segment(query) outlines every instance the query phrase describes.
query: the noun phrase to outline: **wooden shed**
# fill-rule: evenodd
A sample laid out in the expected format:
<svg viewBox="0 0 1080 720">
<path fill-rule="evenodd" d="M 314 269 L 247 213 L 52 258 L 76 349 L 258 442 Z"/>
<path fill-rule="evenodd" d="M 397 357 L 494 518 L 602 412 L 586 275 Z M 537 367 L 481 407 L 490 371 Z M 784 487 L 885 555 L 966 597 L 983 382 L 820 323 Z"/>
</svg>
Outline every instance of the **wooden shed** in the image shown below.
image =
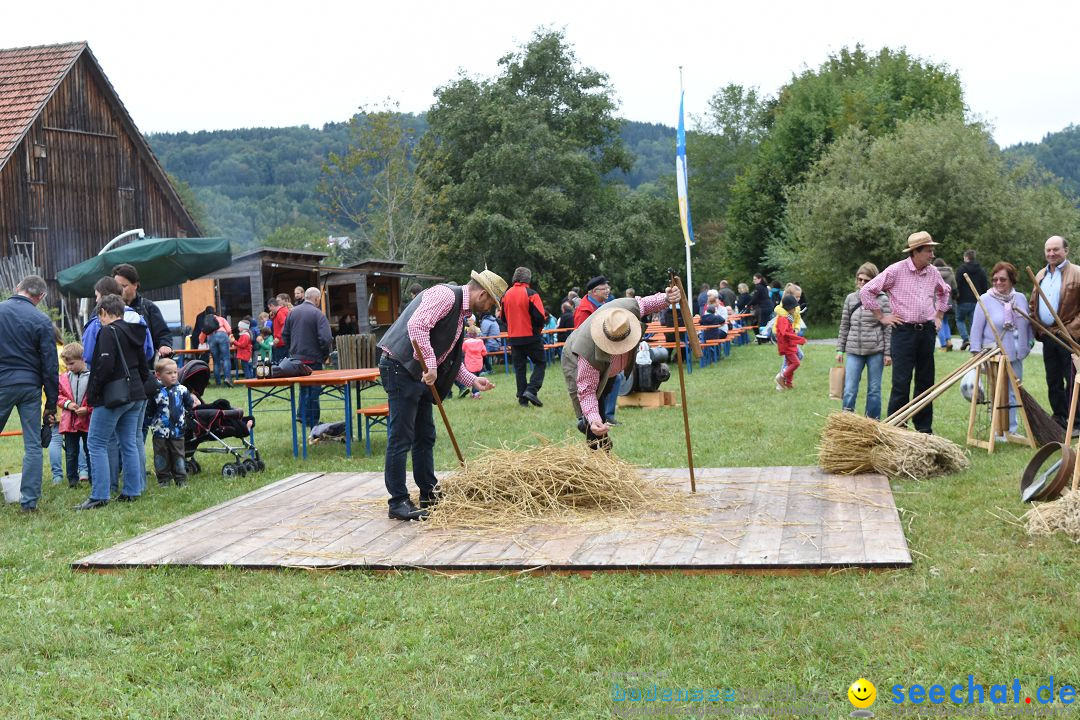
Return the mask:
<svg viewBox="0 0 1080 720">
<path fill-rule="evenodd" d="M 119 233 L 142 227 L 149 237 L 192 237 L 202 234 L 85 42 L 64 44 L 0 50 L 0 257 L 22 252 L 42 271 L 47 280 L 54 281 L 58 271 L 96 255 L 103 245 Z M 177 297 L 176 287 L 146 294 L 161 297 Z"/>
<path fill-rule="evenodd" d="M 403 272 L 404 262 L 381 259 L 366 259 L 345 267 L 323 265 L 327 253 L 290 249 L 264 247 L 234 256 L 230 266 L 185 283 L 181 288 L 185 324 L 193 324 L 195 316 L 210 304 L 234 321 L 248 315 L 255 316 L 265 309 L 265 301 L 275 294 L 285 293 L 292 297 L 294 287 L 318 287 L 324 291 L 323 308 L 336 332 L 339 321 L 349 314 L 353 316 L 361 333 L 379 333 L 395 321 L 402 307 L 402 280 L 432 281 L 440 278 Z"/>
</svg>

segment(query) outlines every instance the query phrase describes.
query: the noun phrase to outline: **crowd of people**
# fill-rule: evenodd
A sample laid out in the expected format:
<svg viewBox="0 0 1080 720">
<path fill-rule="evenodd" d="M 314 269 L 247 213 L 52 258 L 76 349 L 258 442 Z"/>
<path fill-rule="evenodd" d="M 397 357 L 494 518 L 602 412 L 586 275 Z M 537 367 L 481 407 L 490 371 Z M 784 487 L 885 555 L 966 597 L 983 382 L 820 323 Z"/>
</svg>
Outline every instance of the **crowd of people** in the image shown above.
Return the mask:
<svg viewBox="0 0 1080 720">
<path fill-rule="evenodd" d="M 158 306 L 139 294 L 139 273 L 132 265 L 120 264 L 94 284 L 95 310 L 81 333 L 81 342 L 63 343 L 60 331 L 37 306 L 47 297 L 47 283 L 39 276 L 24 277 L 11 298 L 0 303 L 0 363 L 0 428 L 14 411 L 19 413 L 24 449 L 19 505 L 24 513 L 37 511 L 44 472 L 41 454 L 46 447 L 54 484 L 66 480 L 71 489 L 88 486 L 89 494 L 75 509 L 88 510 L 104 507 L 112 500 L 131 503 L 141 497 L 146 487 L 146 439 L 152 437 L 153 471 L 160 487 L 187 484 L 186 439 L 192 412 L 200 405 L 200 398 L 182 384 L 172 345 L 173 337 Z M 231 387 L 231 356 L 234 351 L 246 377 L 253 377 L 253 358 L 267 361 L 287 356 L 318 370 L 331 350 L 331 334 L 328 320 L 320 308 L 321 294 L 317 288 L 296 288 L 300 292 L 275 296 L 259 319 L 244 318 L 234 327 L 210 305 L 197 316 L 192 334 L 213 359 L 215 380 Z M 300 413 L 310 426 L 319 422 L 319 387 L 302 387 Z"/>
<path fill-rule="evenodd" d="M 591 448 L 608 449 L 620 385 L 628 376 L 647 321 L 675 328 L 679 303 L 691 302 L 703 342 L 727 337 L 734 315 L 750 317 L 762 342 L 775 341 L 781 364 L 774 380 L 777 391 L 789 391 L 802 361 L 807 303 L 801 287 L 754 276 L 753 285 L 701 284 L 697 295 L 684 299 L 675 286 L 645 297 L 628 287 L 617 299 L 607 278 L 599 275 L 565 293 L 551 313 L 533 286 L 530 268 L 518 267 L 508 283 L 494 271 L 473 272 L 468 284 L 410 288 L 411 301 L 379 342 L 379 367 L 390 410 L 385 472 L 390 518 L 418 519 L 438 500 L 433 461 L 432 387 L 443 398 L 455 382 L 463 395 L 478 398 L 493 387 L 491 359 L 507 345 L 514 369 L 516 402 L 523 408 L 540 406 L 548 356 L 544 347 L 554 343 L 578 428 Z M 161 486 L 186 484 L 184 427 L 201 400 L 180 383 L 169 331 L 156 305 L 139 294 L 139 275 L 131 265 L 119 265 L 95 284 L 96 309 L 77 343 L 62 344 L 58 330 L 37 307 L 47 296 L 46 282 L 38 276 L 25 277 L 9 300 L 0 303 L 0 363 L 0 423 L 17 410 L 23 430 L 22 510 L 33 513 L 41 496 L 43 449 L 48 447 L 54 482 L 90 486 L 89 496 L 76 508 L 86 510 L 138 499 L 146 488 L 145 442 L 152 435 L 154 472 Z M 935 252 L 939 244 L 925 230 L 909 236 L 901 258 L 881 271 L 869 261 L 856 269 L 854 286 L 841 307 L 836 360 L 846 368 L 841 407 L 854 413 L 864 372 L 866 376 L 865 415 L 881 419 L 883 367 L 892 365 L 892 384 L 885 414 L 892 414 L 935 383 L 935 350 L 954 348 L 950 321 L 954 319 L 962 350 L 978 353 L 1000 341 L 1018 379 L 1035 340 L 1054 335 L 1064 342 L 1044 342 L 1042 355 L 1053 418 L 1065 428 L 1075 370 L 1068 344 L 1080 340 L 1080 273 L 1068 260 L 1068 241 L 1057 235 L 1044 242 L 1045 265 L 1036 276 L 1037 292 L 1029 299 L 1015 289 L 1019 274 L 1013 264 L 998 261 L 987 274 L 969 249 L 955 272 Z M 192 333 L 212 357 L 216 382 L 231 386 L 231 355 L 234 351 L 246 377 L 253 377 L 253 363 L 290 361 L 320 370 L 330 352 L 333 334 L 317 288 L 299 288 L 268 299 L 266 312 L 232 323 L 209 305 L 199 314 Z M 319 423 L 321 387 L 303 386 L 296 418 L 310 427 Z M 404 476 L 409 454 L 422 501 L 415 507 L 408 498 Z M 911 418 L 915 430 L 932 433 L 933 406 L 929 403 Z M 351 315 L 339 322 L 339 333 L 355 330 Z M 1019 431 L 1016 407 L 1010 412 L 1009 433 Z"/>
</svg>

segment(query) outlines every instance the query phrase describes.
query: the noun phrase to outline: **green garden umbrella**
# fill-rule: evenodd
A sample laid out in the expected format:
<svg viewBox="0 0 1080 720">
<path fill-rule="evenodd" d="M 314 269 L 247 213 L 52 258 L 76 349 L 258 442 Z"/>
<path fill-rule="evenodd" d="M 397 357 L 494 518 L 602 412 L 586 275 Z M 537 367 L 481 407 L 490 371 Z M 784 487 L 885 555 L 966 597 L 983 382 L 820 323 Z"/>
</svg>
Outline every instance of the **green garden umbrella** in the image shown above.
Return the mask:
<svg viewBox="0 0 1080 720">
<path fill-rule="evenodd" d="M 228 240 L 223 238 L 145 238 L 105 252 L 61 271 L 56 278 L 62 290 L 80 297 L 92 297 L 94 284 L 102 277 L 108 275 L 115 265 L 125 263 L 133 265 L 139 273 L 141 290 L 150 290 L 179 284 L 187 280 L 200 277 L 231 264 L 232 256 Z"/>
</svg>

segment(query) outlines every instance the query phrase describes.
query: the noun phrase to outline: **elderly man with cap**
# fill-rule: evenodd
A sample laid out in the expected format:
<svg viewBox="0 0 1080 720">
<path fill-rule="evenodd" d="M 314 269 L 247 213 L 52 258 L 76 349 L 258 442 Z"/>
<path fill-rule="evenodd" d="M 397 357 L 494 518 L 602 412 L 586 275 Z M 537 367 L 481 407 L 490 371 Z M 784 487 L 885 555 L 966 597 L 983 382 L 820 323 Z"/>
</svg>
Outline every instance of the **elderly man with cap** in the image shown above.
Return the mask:
<svg viewBox="0 0 1080 720">
<path fill-rule="evenodd" d="M 949 304 L 950 288 L 932 262 L 935 258 L 934 247 L 938 245 L 926 231 L 910 234 L 904 251 L 908 257 L 891 265 L 865 285 L 860 292 L 861 305 L 873 314 L 881 324 L 892 327 L 891 354 L 893 365 L 892 385 L 887 414 L 892 414 L 909 402 L 912 377 L 914 373 L 914 393 L 918 395 L 933 385 L 935 378 L 934 355 L 936 337 Z M 928 405 L 913 416 L 914 429 L 926 433 L 932 433 L 932 404 Z M 887 293 L 892 313 L 884 314 L 876 298 L 882 292 Z"/>
<path fill-rule="evenodd" d="M 1080 342 L 1080 268 L 1067 261 L 1068 243 L 1063 236 L 1052 236 L 1044 243 L 1044 253 L 1047 264 L 1036 276 L 1036 280 L 1049 303 L 1065 325 L 1071 338 Z M 1068 412 L 1073 386 L 1074 369 L 1071 354 L 1049 338 L 1042 338 L 1042 332 L 1037 330 L 1035 336 L 1043 340 L 1043 356 L 1049 400 L 1054 418 L 1061 426 L 1067 426 Z M 1038 291 L 1031 293 L 1030 306 L 1030 315 L 1038 318 L 1041 324 L 1056 335 L 1061 335 L 1050 309 L 1042 301 Z"/>
<path fill-rule="evenodd" d="M 577 306 L 574 313 L 574 328 L 579 327 L 592 314 L 607 302 L 610 294 L 610 286 L 607 279 L 603 276 L 598 276 L 591 279 L 586 286 L 586 294 Z"/>
<path fill-rule="evenodd" d="M 677 287 L 671 286 L 663 292 L 644 297 L 616 299 L 590 315 L 568 338 L 563 348 L 562 368 L 573 407 L 578 418 L 578 429 L 585 433 L 588 444 L 595 449 L 610 450 L 609 425 L 600 412 L 603 401 L 613 388 L 615 375 L 634 368 L 632 355 L 636 350 L 643 331 L 641 317 L 656 312 L 670 304 L 679 303 L 681 297 Z"/>
<path fill-rule="evenodd" d="M 384 479 L 389 496 L 389 518 L 404 520 L 422 520 L 438 499 L 433 454 L 436 432 L 433 416 L 431 386 L 444 398 L 455 381 L 480 391 L 490 390 L 495 386 L 485 377 L 476 377 L 463 366 L 464 320 L 472 313 L 482 314 L 496 307 L 507 289 L 507 282 L 487 269 L 480 273 L 473 271 L 468 285 L 437 285 L 420 292 L 404 310 L 379 343 L 382 354 L 379 365 L 383 387 L 387 395 L 389 408 L 388 439 L 384 468 Z M 420 492 L 420 508 L 416 507 L 410 498 L 405 478 L 406 462 L 411 450 L 413 475 Z M 414 354 L 413 341 L 419 346 L 423 364 Z"/>
</svg>

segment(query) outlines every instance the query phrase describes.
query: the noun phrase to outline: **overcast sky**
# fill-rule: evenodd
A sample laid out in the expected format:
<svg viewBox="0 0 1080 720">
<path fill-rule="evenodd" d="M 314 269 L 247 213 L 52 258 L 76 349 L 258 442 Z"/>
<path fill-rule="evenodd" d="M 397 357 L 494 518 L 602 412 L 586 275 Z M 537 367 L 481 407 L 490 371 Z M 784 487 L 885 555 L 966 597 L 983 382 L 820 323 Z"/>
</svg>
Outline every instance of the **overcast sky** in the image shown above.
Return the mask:
<svg viewBox="0 0 1080 720">
<path fill-rule="evenodd" d="M 859 42 L 871 50 L 905 47 L 915 55 L 958 70 L 971 112 L 991 124 L 1000 145 L 1031 141 L 1080 121 L 1080 54 L 1074 45 L 1080 24 L 1080 2 L 1020 2 L 851 2 L 599 2 L 551 0 L 544 2 L 363 2 L 186 0 L 176 3 L 50 0 L 46 3 L 5 3 L 0 31 L 0 48 L 86 40 L 140 129 L 147 132 L 309 124 L 346 120 L 360 106 L 376 107 L 391 97 L 402 110 L 420 112 L 431 106 L 434 90 L 463 73 L 482 78 L 496 74 L 498 58 L 522 45 L 541 26 L 564 29 L 581 62 L 609 74 L 624 118 L 675 125 L 678 107 L 678 67 L 683 65 L 688 113 L 701 115 L 711 94 L 730 81 L 756 87 L 771 95 L 798 71 L 819 66 L 830 53 Z"/>
</svg>

